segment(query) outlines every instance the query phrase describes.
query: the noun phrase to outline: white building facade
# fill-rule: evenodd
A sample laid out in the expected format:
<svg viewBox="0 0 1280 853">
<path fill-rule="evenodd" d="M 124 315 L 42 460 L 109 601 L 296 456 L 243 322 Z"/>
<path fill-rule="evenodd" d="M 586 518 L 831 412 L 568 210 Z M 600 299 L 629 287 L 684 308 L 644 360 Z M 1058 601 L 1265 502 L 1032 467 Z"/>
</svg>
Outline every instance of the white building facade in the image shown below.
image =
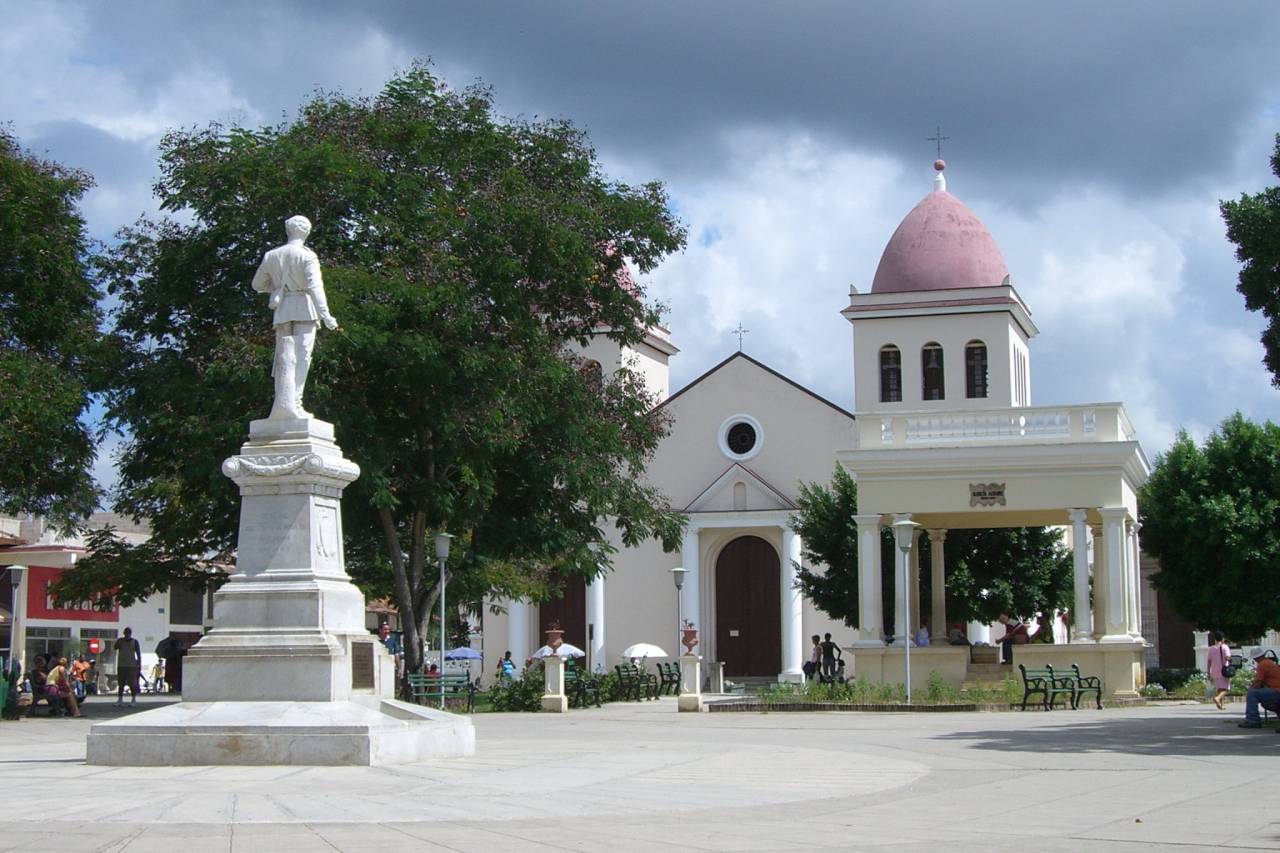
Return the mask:
<svg viewBox="0 0 1280 853">
<path fill-rule="evenodd" d="M 674 421 L 646 474 L 689 518 L 681 550 L 665 554 L 655 541 L 617 551 L 611 571 L 586 587 L 569 582 L 563 599 L 547 603 L 497 602 L 507 612 L 484 617 L 486 656 L 494 660 L 508 649 L 518 661 L 543 644 L 543 631 L 553 619 L 566 631 L 565 640 L 589 650 L 588 666 L 609 669 L 632 642 L 654 642 L 674 653 L 678 624 L 686 619 L 700 630 L 699 654 L 723 663 L 726 677 L 799 680 L 811 635 L 831 632 L 840 645 L 854 648 L 855 671 L 875 681 L 903 682 L 904 638 L 914 633 L 923 614 L 945 636 L 946 533 L 952 529 L 1044 525 L 1070 526 L 1074 553 L 1074 634 L 1069 645 L 1019 646 L 1016 658 L 1029 665 L 1078 663 L 1089 674 L 1102 674 L 1109 694 L 1132 696 L 1145 679 L 1136 494 L 1150 470 L 1122 403 L 1040 407 L 1032 405 L 1030 343 L 1039 332 L 1014 285 L 996 242 L 975 215 L 947 190 L 939 160 L 934 189 L 906 216 L 887 245 L 868 293 L 853 292 L 843 313 L 853 327 L 855 412 L 844 411 L 740 352 L 668 398 L 667 360 L 678 352 L 666 330 L 653 330 L 643 346 L 623 352 L 600 336 L 584 354 L 607 372 L 624 363 L 642 374 Z M 789 525 L 800 483 L 829 483 L 836 464 L 844 465 L 859 483 L 860 627 L 854 630 L 817 609 L 795 589 L 796 566 L 803 563 L 804 544 Z M 892 589 L 880 588 L 881 530 L 899 519 L 919 524 L 914 545 Z M 914 653 L 913 684 L 937 672 L 956 685 L 965 679 L 968 649 L 936 643 Z M 920 603 L 918 541 L 931 538 L 932 600 Z M 670 569 L 685 568 L 683 591 L 677 596 Z M 879 615 L 888 600 L 894 601 L 892 625 Z"/>
</svg>

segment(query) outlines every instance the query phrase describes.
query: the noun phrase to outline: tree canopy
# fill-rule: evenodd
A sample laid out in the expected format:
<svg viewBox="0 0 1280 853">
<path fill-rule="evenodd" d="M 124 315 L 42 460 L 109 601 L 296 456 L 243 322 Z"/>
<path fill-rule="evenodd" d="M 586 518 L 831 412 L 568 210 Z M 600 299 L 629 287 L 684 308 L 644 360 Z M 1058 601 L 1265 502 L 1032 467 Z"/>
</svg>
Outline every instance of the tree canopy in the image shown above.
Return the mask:
<svg viewBox="0 0 1280 853">
<path fill-rule="evenodd" d="M 218 466 L 244 439 L 249 418 L 264 417 L 271 401 L 271 313 L 248 285 L 263 252 L 283 241 L 282 220 L 300 212 L 314 223 L 308 243 L 321 257 L 330 306 L 343 331 L 319 336 L 307 391 L 307 407 L 335 425 L 339 445 L 363 470 L 343 501 L 348 568 L 368 593 L 394 596 L 403 618 L 411 664 L 439 592 L 429 544 L 433 530 L 455 534 L 449 567 L 449 600 L 474 602 L 487 593 L 544 595 L 553 571 L 590 577 L 604 569 L 611 549 L 600 526 L 608 519 L 626 545 L 656 535 L 668 549 L 677 547 L 683 519 L 638 475 L 668 427 L 637 375 L 624 367 L 602 381 L 571 349 L 602 332 L 621 345 L 636 343 L 660 318 L 626 268 L 647 272 L 685 240 L 660 184 L 626 185 L 605 178 L 585 135 L 566 121 L 515 121 L 498 118 L 488 89 L 451 90 L 419 63 L 367 99 L 324 93 L 304 104 L 294 122 L 254 129 L 217 126 L 172 132 L 162 141 L 158 193 L 164 210 L 185 218 L 138 222 L 104 262 L 109 289 L 120 301 L 114 332 L 125 361 L 108 392 L 109 416 L 131 436 L 122 457 L 119 511 L 150 519 L 155 533 L 143 552 L 114 547 L 65 575 L 62 595 L 108 590 L 124 602 L 199 574 L 198 560 L 233 558 L 239 495 Z"/>
<path fill-rule="evenodd" d="M 1255 424 L 1236 412 L 1199 446 L 1184 430 L 1166 452 L 1160 456 L 1140 496 L 1143 548 L 1160 561 L 1160 570 L 1152 579 L 1156 587 L 1166 593 L 1175 609 L 1204 629 L 1219 629 L 1238 640 L 1251 639 L 1280 623 L 1280 514 L 1280 427 L 1273 423 Z"/>
<path fill-rule="evenodd" d="M 1027 616 L 1069 605 L 1072 589 L 1072 560 L 1059 531 L 1048 527 L 948 530 L 945 541 L 947 613 L 949 620 L 994 622 L 1002 612 Z M 852 476 L 842 467 L 836 468 L 831 484 L 801 484 L 792 527 L 800 534 L 809 566 L 798 568 L 798 586 L 820 609 L 854 627 L 858 625 L 858 561 L 856 543 L 857 486 Z M 885 628 L 893 625 L 894 563 L 897 553 L 891 532 L 882 533 L 881 568 Z M 927 614 L 931 580 L 929 568 L 932 543 L 924 534 L 920 540 L 922 614 Z"/>
<path fill-rule="evenodd" d="M 1236 247 L 1236 257 L 1243 265 L 1239 273 L 1237 289 L 1245 298 L 1246 307 L 1251 311 L 1261 311 L 1268 323 L 1261 337 L 1265 352 L 1264 363 L 1271 373 L 1273 385 L 1280 387 L 1280 187 L 1271 186 L 1256 194 L 1242 194 L 1238 200 L 1220 202 L 1220 209 L 1227 227 L 1227 237 Z M 1270 160 L 1272 172 L 1280 178 L 1280 134 L 1276 135 L 1276 149 Z"/>
<path fill-rule="evenodd" d="M 37 157 L 23 150 L 12 135 L 0 127 L 0 513 L 45 515 L 64 528 L 93 511 L 98 499 L 90 471 L 95 455 L 95 442 L 83 418 L 89 405 L 95 367 L 102 354 L 99 331 L 98 291 L 89 258 L 90 243 L 77 204 L 93 183 L 88 173 Z"/>
</svg>

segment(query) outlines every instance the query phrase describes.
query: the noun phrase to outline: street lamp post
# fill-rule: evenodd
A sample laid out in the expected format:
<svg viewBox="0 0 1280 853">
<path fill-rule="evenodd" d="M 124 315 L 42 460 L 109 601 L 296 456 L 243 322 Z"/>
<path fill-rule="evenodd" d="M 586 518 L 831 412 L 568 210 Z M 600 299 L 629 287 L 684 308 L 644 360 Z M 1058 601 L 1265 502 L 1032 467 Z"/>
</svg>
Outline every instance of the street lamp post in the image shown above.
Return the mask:
<svg viewBox="0 0 1280 853">
<path fill-rule="evenodd" d="M 444 711 L 445 707 L 444 655 L 447 642 L 446 604 L 446 563 L 449 553 L 452 536 L 443 531 L 434 535 L 434 546 L 439 565 L 441 639 L 440 644 L 440 665 L 438 674 L 440 710 Z"/>
<path fill-rule="evenodd" d="M 11 671 L 13 660 L 25 664 L 25 625 L 23 619 L 25 608 L 25 602 L 22 596 L 22 573 L 25 567 L 10 566 L 9 571 L 12 588 L 12 614 L 10 647 L 10 660 L 7 665 Z"/>
<path fill-rule="evenodd" d="M 906 702 L 911 704 L 911 686 L 910 663 L 911 633 L 910 617 L 911 609 L 911 595 L 909 563 L 914 531 L 919 525 L 906 518 L 895 521 L 892 525 L 897 545 L 902 557 L 902 570 L 904 597 L 903 607 L 904 647 Z"/>
<path fill-rule="evenodd" d="M 680 646 L 681 630 L 682 596 L 682 592 L 686 570 L 682 567 L 674 567 L 671 572 L 677 593 L 677 612 L 676 610 L 677 641 L 676 648 L 678 657 L 678 651 Z"/>
</svg>

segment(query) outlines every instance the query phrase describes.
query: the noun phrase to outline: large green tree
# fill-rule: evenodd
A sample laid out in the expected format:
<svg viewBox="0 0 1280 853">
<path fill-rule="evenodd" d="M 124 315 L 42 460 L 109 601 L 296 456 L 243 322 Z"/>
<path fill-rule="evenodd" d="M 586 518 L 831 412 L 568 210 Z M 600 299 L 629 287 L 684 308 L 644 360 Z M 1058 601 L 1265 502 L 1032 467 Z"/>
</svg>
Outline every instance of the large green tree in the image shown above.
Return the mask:
<svg viewBox="0 0 1280 853">
<path fill-rule="evenodd" d="M 1184 430 L 1159 459 L 1140 496 L 1143 548 L 1160 561 L 1160 571 L 1152 579 L 1157 588 L 1166 593 L 1175 609 L 1206 629 L 1220 629 L 1242 641 L 1280 624 L 1280 427 L 1273 423 L 1256 424 L 1235 413 L 1199 446 Z"/>
<path fill-rule="evenodd" d="M 1244 296 L 1247 310 L 1261 312 L 1268 322 L 1261 338 L 1265 351 L 1264 362 L 1271 373 L 1273 385 L 1280 387 L 1280 187 L 1271 186 L 1256 194 L 1242 194 L 1238 200 L 1220 202 L 1220 209 L 1227 226 L 1227 237 L 1236 247 L 1236 255 L 1242 266 L 1238 278 L 1237 290 Z M 1276 149 L 1270 160 L 1272 172 L 1280 178 L 1280 134 L 1276 135 Z"/>
<path fill-rule="evenodd" d="M 0 513 L 40 513 L 65 527 L 92 511 L 98 499 L 90 472 L 96 445 L 83 418 L 90 402 L 94 366 L 101 354 L 97 288 L 88 257 L 90 246 L 77 204 L 93 182 L 88 174 L 26 153 L 12 135 L 0 127 Z"/>
<path fill-rule="evenodd" d="M 109 394 L 110 416 L 132 436 L 122 456 L 120 511 L 151 519 L 155 535 L 142 551 L 115 545 L 68 574 L 61 595 L 107 592 L 124 601 L 199 575 L 202 558 L 233 559 L 239 497 L 218 466 L 244 439 L 248 419 L 265 416 L 272 395 L 269 373 L 273 343 L 267 306 L 248 286 L 263 251 L 282 242 L 282 221 L 299 212 L 315 224 L 308 243 L 321 258 L 331 308 L 343 331 L 320 335 L 307 392 L 308 409 L 335 424 L 338 441 L 363 472 L 343 498 L 348 567 L 368 593 L 393 595 L 403 618 L 411 666 L 440 594 L 429 538 L 440 529 L 456 535 L 449 563 L 450 600 L 470 603 L 489 593 L 547 595 L 548 578 L 602 572 L 610 550 L 600 526 L 606 518 L 627 545 L 654 535 L 674 549 L 684 520 L 638 475 L 668 427 L 636 375 L 624 369 L 603 381 L 570 351 L 602 329 L 619 345 L 635 343 L 658 318 L 626 271 L 628 262 L 644 273 L 684 243 L 661 185 L 626 186 L 606 179 L 584 134 L 567 123 L 502 120 L 485 88 L 451 91 L 423 65 L 415 65 L 370 99 L 324 93 L 304 105 L 293 123 L 255 129 L 211 127 L 168 134 L 162 142 L 162 176 L 156 188 L 164 210 L 183 214 L 183 220 L 144 221 L 127 231 L 105 265 L 110 291 L 121 300 L 115 330 L 127 360 Z"/>
<path fill-rule="evenodd" d="M 1067 606 L 1072 590 L 1072 560 L 1058 529 L 1035 527 L 949 530 L 945 540 L 947 614 L 952 621 L 995 621 L 1001 613 L 1028 615 Z M 809 565 L 798 569 L 798 585 L 820 609 L 854 627 L 858 626 L 858 561 L 856 543 L 857 486 L 851 474 L 837 466 L 831 484 L 801 484 L 792 526 L 801 535 Z M 884 624 L 891 627 L 896 550 L 891 533 L 884 531 L 881 544 L 881 578 L 884 591 Z M 932 544 L 926 535 L 920 541 L 922 613 L 927 613 L 931 579 L 928 569 Z M 943 631 L 943 626 L 934 626 L 935 632 Z"/>
</svg>

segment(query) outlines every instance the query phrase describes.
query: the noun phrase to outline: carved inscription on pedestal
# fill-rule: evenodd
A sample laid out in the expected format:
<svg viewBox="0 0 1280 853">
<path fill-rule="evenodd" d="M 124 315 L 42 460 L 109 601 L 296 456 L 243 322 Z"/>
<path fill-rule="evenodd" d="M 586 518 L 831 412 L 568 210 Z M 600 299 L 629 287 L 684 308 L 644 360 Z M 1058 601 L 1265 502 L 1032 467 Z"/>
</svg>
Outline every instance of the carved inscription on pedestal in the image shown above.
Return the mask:
<svg viewBox="0 0 1280 853">
<path fill-rule="evenodd" d="M 332 559 L 337 557 L 339 553 L 338 514 L 337 507 L 332 505 L 318 504 L 315 509 L 317 526 L 315 547 L 317 556 L 326 559 Z"/>
<path fill-rule="evenodd" d="M 374 680 L 374 644 L 370 642 L 354 641 L 351 645 L 352 671 L 352 689 L 373 689 L 375 685 Z"/>
</svg>

